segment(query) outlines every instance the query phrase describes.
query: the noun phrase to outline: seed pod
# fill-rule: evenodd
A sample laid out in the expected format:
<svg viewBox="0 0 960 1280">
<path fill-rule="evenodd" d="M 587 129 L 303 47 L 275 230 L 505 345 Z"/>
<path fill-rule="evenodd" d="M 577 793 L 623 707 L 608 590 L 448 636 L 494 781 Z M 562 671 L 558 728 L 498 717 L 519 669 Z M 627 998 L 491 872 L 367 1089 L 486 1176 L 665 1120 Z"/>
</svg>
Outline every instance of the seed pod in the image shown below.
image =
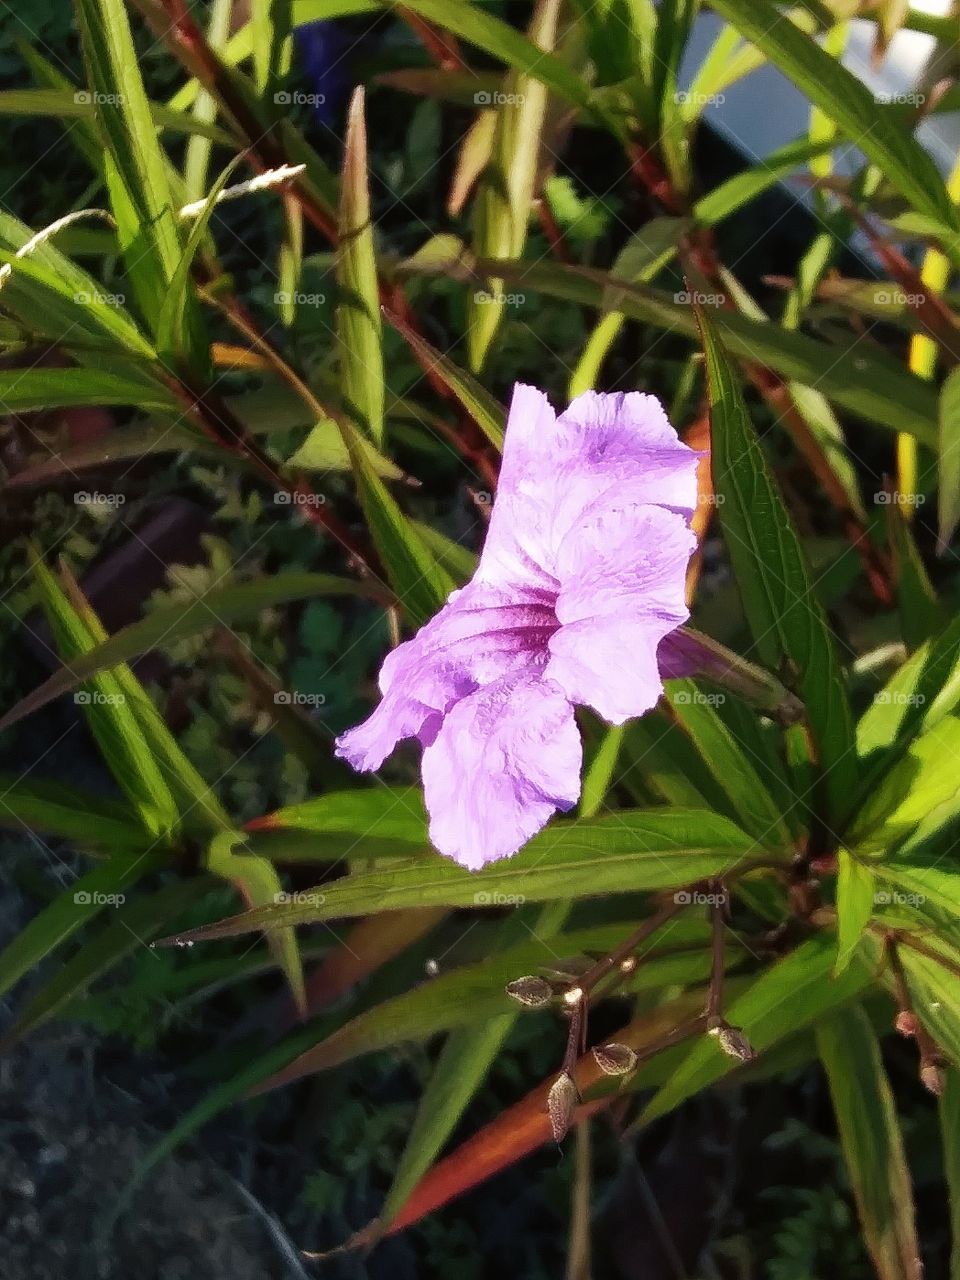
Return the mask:
<svg viewBox="0 0 960 1280">
<path fill-rule="evenodd" d="M 929 1058 L 921 1061 L 920 1072 L 920 1080 L 928 1091 L 936 1097 L 942 1097 L 946 1087 L 946 1076 L 942 1061 L 937 1058 Z"/>
<path fill-rule="evenodd" d="M 514 980 L 506 985 L 506 993 L 512 998 L 528 1008 L 541 1007 L 549 1002 L 553 996 L 553 989 L 545 979 L 531 975 L 527 975 Z"/>
<path fill-rule="evenodd" d="M 557 1077 L 548 1094 L 547 1107 L 554 1139 L 557 1143 L 561 1142 L 568 1131 L 579 1097 L 579 1092 L 571 1075 L 566 1070 Z"/>
<path fill-rule="evenodd" d="M 605 1075 L 616 1076 L 622 1076 L 633 1070 L 637 1062 L 637 1054 L 628 1046 L 617 1043 L 604 1044 L 592 1047 L 592 1053 L 597 1064 Z"/>
<path fill-rule="evenodd" d="M 919 1027 L 919 1021 L 916 1015 L 912 1010 L 903 1009 L 898 1012 L 895 1022 L 895 1028 L 902 1035 L 906 1037 L 912 1037 L 916 1035 Z"/>
<path fill-rule="evenodd" d="M 748 1062 L 754 1060 L 757 1055 L 742 1029 L 734 1026 L 721 1019 L 713 1018 L 708 1025 L 707 1033 L 716 1037 L 723 1052 L 741 1062 Z"/>
</svg>

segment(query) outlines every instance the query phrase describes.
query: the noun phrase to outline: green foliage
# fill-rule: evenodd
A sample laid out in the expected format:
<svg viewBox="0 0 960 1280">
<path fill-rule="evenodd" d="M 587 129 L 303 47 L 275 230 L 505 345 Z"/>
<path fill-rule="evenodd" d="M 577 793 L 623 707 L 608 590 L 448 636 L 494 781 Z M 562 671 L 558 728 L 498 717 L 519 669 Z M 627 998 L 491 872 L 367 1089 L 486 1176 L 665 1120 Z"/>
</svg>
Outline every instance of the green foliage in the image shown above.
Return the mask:
<svg viewBox="0 0 960 1280">
<path fill-rule="evenodd" d="M 955 1124 L 960 1066 L 959 521 L 954 186 L 943 182 L 902 104 L 879 102 L 842 62 L 848 19 L 866 6 L 807 4 L 788 12 L 756 0 L 713 0 L 722 25 L 687 90 L 680 90 L 698 4 L 541 0 L 514 26 L 515 8 L 482 0 L 260 0 L 203 7 L 206 35 L 186 10 L 150 0 L 75 0 L 76 38 L 61 6 L 34 5 L 37 32 L 74 58 L 63 64 L 20 50 L 0 25 L 0 65 L 16 82 L 0 94 L 0 116 L 64 132 L 55 156 L 70 154 L 59 184 L 43 156 L 0 219 L 5 666 L 0 825 L 67 853 L 69 872 L 0 953 L 0 992 L 39 970 L 42 980 L 21 999 L 5 1046 L 55 1017 L 160 1046 L 185 1020 L 211 1089 L 156 1146 L 141 1175 L 226 1106 L 326 1072 L 347 1156 L 309 1179 L 302 1201 L 347 1227 L 354 1178 L 382 1209 L 353 1244 L 401 1230 L 615 1101 L 617 1116 L 636 1127 L 693 1106 L 704 1091 L 820 1080 L 832 1103 L 838 1142 L 804 1131 L 810 1160 L 829 1166 L 835 1190 L 770 1188 L 764 1204 L 779 1217 L 760 1254 L 772 1280 L 865 1275 L 914 1280 L 913 1153 L 901 1137 L 902 1057 L 934 1093 L 944 1084 L 942 1159 L 954 1227 L 960 1220 Z M 513 859 L 470 873 L 432 851 L 423 797 L 409 753 L 360 783 L 335 756 L 332 741 L 376 696 L 375 673 L 387 649 L 428 620 L 472 573 L 494 498 L 506 405 L 515 378 L 544 386 L 559 405 L 570 389 L 651 389 L 708 458 L 694 527 L 702 543 L 689 579 L 697 678 L 668 680 L 663 702 L 641 721 L 613 729 L 581 715 L 587 762 L 581 809 L 543 831 Z M 718 176 L 707 156 L 704 107 L 765 62 L 779 68 L 810 102 L 810 129 L 758 164 Z M 326 138 L 299 77 L 293 35 L 320 18 L 383 42 Z M 784 178 L 819 179 L 794 249 L 754 268 L 736 247 L 769 223 Z M 102 786 L 57 775 L 43 738 L 59 712 L 87 728 Z M 884 227 L 875 279 L 845 275 L 849 234 L 859 224 Z M 349 1087 L 380 1088 L 392 1062 L 410 1063 L 421 1098 L 364 1106 Z M 214 996 L 257 1033 L 223 1051 L 205 1018 Z M 884 8 L 885 39 L 900 20 L 955 44 L 955 31 L 908 6 Z M 157 514 L 200 513 L 173 550 L 149 532 Z M 81 585 L 143 553 L 92 605 Z M 834 159 L 850 141 L 870 164 L 851 181 Z M 571 1027 L 563 1073 L 549 1032 L 564 1009 Z M 892 1021 L 913 1039 L 888 1076 Z M 937 255 L 936 273 L 913 267 L 918 239 Z M 41 679 L 20 643 L 51 658 Z"/>
</svg>

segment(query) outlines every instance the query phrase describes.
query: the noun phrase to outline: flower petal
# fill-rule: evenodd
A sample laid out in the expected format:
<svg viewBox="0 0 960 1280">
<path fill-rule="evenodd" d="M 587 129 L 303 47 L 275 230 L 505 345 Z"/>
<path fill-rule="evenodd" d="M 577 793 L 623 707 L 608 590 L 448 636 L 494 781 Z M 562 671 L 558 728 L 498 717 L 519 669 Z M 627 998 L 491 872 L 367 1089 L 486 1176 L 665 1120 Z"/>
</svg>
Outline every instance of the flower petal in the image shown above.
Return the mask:
<svg viewBox="0 0 960 1280">
<path fill-rule="evenodd" d="M 601 394 L 588 392 L 576 398 L 557 421 L 550 542 L 554 570 L 561 543 L 571 529 L 578 526 L 586 509 L 602 501 L 617 502 L 628 498 L 632 504 L 658 504 L 691 516 L 697 504 L 696 470 L 700 455 L 680 442 L 659 401 L 655 396 L 638 393 Z"/>
<path fill-rule="evenodd" d="M 652 708 L 663 691 L 656 655 L 661 640 L 689 617 L 684 595 L 686 567 L 697 541 L 681 515 L 657 506 L 602 501 L 590 508 L 563 541 L 557 558 L 562 585 L 557 602 L 557 617 L 561 625 L 548 642 L 551 655 L 545 674 L 558 682 L 572 702 L 589 705 L 610 723 L 619 724 Z"/>
<path fill-rule="evenodd" d="M 500 586 L 523 584 L 541 591 L 556 590 L 556 584 L 547 570 L 550 556 L 545 537 L 549 525 L 550 489 L 544 485 L 545 459 L 549 458 L 556 431 L 556 416 L 545 394 L 533 387 L 518 383 L 514 387 L 505 434 L 502 462 L 489 526 L 474 581 Z"/>
<path fill-rule="evenodd" d="M 554 812 L 571 808 L 579 797 L 582 749 L 574 712 L 560 688 L 551 681 L 526 675 L 507 678 L 480 690 L 458 703 L 447 715 L 434 742 L 424 750 L 422 769 L 425 799 L 430 818 L 430 839 L 437 849 L 472 870 L 490 861 L 511 855 L 545 825 Z"/>
<path fill-rule="evenodd" d="M 481 686 L 518 671 L 542 669 L 547 657 L 546 643 L 557 626 L 551 600 L 546 605 L 536 592 L 518 589 L 508 592 L 475 583 L 452 593 L 443 609 L 414 636 L 387 654 L 378 679 L 383 698 L 369 718 L 337 739 L 336 752 L 358 770 L 377 770 L 401 738 L 418 737 L 425 745 L 435 739 L 443 716 L 452 705 Z"/>
</svg>

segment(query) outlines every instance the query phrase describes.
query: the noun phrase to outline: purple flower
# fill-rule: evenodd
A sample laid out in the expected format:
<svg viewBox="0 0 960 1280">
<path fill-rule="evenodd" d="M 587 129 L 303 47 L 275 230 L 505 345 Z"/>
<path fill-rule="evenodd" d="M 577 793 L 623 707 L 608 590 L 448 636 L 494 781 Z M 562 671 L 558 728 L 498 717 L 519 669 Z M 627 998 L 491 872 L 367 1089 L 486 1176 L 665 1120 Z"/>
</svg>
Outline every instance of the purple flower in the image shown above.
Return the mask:
<svg viewBox="0 0 960 1280">
<path fill-rule="evenodd" d="M 434 847 L 472 870 L 516 852 L 558 811 L 572 808 L 580 795 L 581 743 L 573 708 L 584 704 L 615 725 L 649 711 L 663 692 L 656 651 L 664 638 L 686 620 L 685 573 L 696 540 L 688 525 L 695 503 L 697 454 L 681 443 L 657 399 L 645 394 L 582 394 L 558 418 L 542 391 L 518 383 L 510 407 L 498 490 L 483 551 L 473 581 L 452 595 L 436 616 L 386 657 L 380 675 L 381 701 L 368 720 L 339 737 L 336 751 L 358 770 L 377 770 L 401 738 L 417 737 L 423 746 L 422 776 Z"/>
</svg>

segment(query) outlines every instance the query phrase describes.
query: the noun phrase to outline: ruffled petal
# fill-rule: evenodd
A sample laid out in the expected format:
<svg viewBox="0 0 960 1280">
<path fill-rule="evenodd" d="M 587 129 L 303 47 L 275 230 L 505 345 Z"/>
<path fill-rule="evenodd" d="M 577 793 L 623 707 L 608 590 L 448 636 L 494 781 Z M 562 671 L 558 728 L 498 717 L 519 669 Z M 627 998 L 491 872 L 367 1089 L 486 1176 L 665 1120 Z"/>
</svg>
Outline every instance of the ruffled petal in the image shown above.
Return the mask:
<svg viewBox="0 0 960 1280">
<path fill-rule="evenodd" d="M 425 800 L 430 819 L 430 838 L 436 849 L 472 870 L 494 860 L 512 855 L 547 823 L 556 810 L 568 811 L 579 798 L 582 749 L 573 709 L 556 683 L 527 675 L 511 677 L 486 687 L 459 702 L 447 715 L 434 742 L 424 751 L 422 767 Z"/>
<path fill-rule="evenodd" d="M 560 626 L 549 641 L 551 657 L 545 675 L 558 683 L 573 703 L 589 705 L 613 725 L 643 714 L 654 706 L 663 691 L 656 653 L 662 640 L 689 617 L 685 601 L 685 574 L 697 540 L 681 515 L 666 508 L 622 502 L 612 505 L 604 501 L 590 508 L 562 542 L 557 560 L 561 583 L 556 609 Z"/>
<path fill-rule="evenodd" d="M 586 510 L 604 503 L 654 504 L 670 508 L 689 518 L 697 505 L 696 471 L 700 455 L 682 443 L 655 396 L 638 393 L 601 394 L 588 392 L 576 398 L 557 421 L 550 537 L 551 567 L 557 575 L 556 558 L 564 538 L 581 523 Z"/>
<path fill-rule="evenodd" d="M 502 462 L 489 526 L 474 581 L 499 586 L 522 584 L 531 589 L 546 592 L 555 591 L 556 584 L 549 570 L 551 554 L 547 539 L 552 491 L 544 481 L 549 475 L 552 444 L 556 436 L 556 416 L 545 394 L 533 387 L 518 383 L 514 387 L 505 434 Z"/>
<path fill-rule="evenodd" d="M 480 687 L 516 672 L 541 669 L 547 658 L 547 641 L 557 626 L 551 598 L 547 604 L 536 593 L 518 588 L 508 592 L 473 582 L 461 590 L 453 592 L 444 606 L 414 637 L 395 648 L 386 656 L 378 679 L 383 698 L 366 721 L 338 737 L 335 751 L 357 770 L 377 770 L 401 739 L 416 737 L 425 745 L 435 738 L 444 714 L 457 702 Z"/>
</svg>

